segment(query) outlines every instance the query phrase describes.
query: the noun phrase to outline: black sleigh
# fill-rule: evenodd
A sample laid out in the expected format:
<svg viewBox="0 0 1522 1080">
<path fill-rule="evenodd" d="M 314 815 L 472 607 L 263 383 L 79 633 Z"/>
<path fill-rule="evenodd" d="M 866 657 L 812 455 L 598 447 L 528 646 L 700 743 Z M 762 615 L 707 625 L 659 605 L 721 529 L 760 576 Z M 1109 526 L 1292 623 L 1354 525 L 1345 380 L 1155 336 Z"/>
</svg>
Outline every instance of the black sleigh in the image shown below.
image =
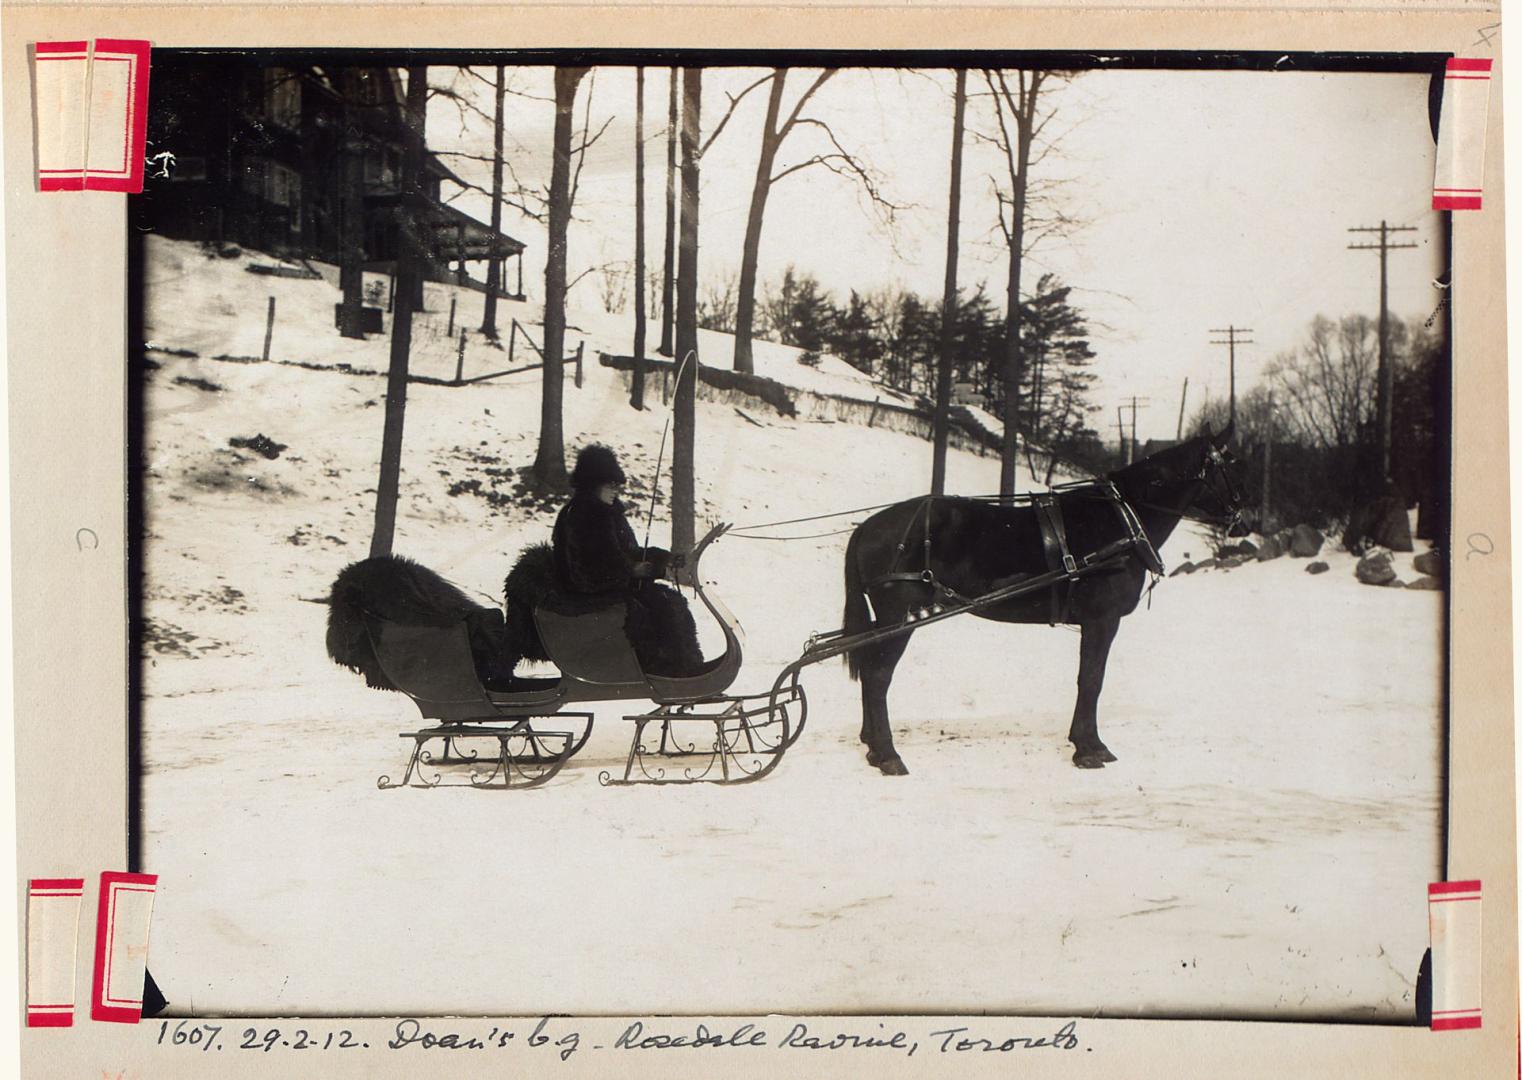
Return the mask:
<svg viewBox="0 0 1522 1080">
<path fill-rule="evenodd" d="M 560 675 L 546 678 L 482 677 L 482 623 L 500 625 L 501 612 L 476 604 L 426 568 L 401 560 L 368 560 L 344 572 L 370 571 L 360 587 L 344 592 L 342 575 L 330 601 L 329 652 L 337 662 L 365 674 L 372 687 L 399 690 L 415 703 L 426 725 L 399 735 L 413 744 L 401 779 L 380 776 L 378 787 L 465 785 L 481 788 L 531 788 L 548 782 L 589 742 L 594 713 L 573 706 L 625 700 L 653 702 L 654 709 L 622 718 L 634 727 L 621 772 L 600 771 L 601 784 L 749 782 L 771 773 L 802 727 L 808 704 L 795 672 L 762 695 L 729 694 L 743 661 L 743 631 L 725 605 L 701 586 L 701 556 L 728 528 L 719 524 L 705 535 L 689 557 L 688 583 L 723 632 L 724 652 L 688 677 L 667 677 L 643 671 L 624 630 L 625 604 L 621 597 L 599 607 L 551 593 L 534 607 L 533 620 L 544 649 Z M 388 583 L 388 603 L 378 603 L 373 593 Z"/>
</svg>

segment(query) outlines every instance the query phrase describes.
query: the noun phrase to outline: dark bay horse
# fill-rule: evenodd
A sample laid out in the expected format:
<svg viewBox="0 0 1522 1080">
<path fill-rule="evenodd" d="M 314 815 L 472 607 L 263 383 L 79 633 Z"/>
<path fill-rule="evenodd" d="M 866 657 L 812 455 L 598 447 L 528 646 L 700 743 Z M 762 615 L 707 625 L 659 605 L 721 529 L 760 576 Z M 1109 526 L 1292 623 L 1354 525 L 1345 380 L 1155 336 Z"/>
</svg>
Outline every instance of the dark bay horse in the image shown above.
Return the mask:
<svg viewBox="0 0 1522 1080">
<path fill-rule="evenodd" d="M 1149 571 L 1162 572 L 1154 554 L 1186 514 L 1230 516 L 1242 501 L 1225 448 L 1232 424 L 1217 436 L 1208 432 L 1111 473 L 1105 480 L 1053 492 L 1070 552 L 1079 560 L 1135 533 L 1151 545 L 1136 544 L 1091 574 L 1048 588 L 1002 600 L 973 613 L 998 622 L 1076 624 L 1081 630 L 1077 699 L 1069 734 L 1078 768 L 1098 768 L 1116 759 L 1097 734 L 1097 705 L 1109 652 L 1121 618 L 1136 609 Z M 855 529 L 846 551 L 844 631 L 848 635 L 900 625 L 925 609 L 981 596 L 1050 570 L 1051 551 L 1034 506 L 993 499 L 922 497 L 884 508 Z M 894 746 L 886 699 L 894 671 L 912 635 L 907 632 L 846 654 L 849 674 L 861 683 L 863 705 L 862 742 L 868 746 L 867 761 L 889 776 L 908 773 Z"/>
</svg>

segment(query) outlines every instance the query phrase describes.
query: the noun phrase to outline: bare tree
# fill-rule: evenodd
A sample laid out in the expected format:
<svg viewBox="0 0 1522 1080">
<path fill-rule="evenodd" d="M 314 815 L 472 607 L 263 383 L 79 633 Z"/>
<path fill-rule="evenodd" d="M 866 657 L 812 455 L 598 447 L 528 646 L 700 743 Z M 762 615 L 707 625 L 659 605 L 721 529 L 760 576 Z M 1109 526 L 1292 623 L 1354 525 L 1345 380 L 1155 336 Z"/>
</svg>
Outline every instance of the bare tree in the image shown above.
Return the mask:
<svg viewBox="0 0 1522 1080">
<path fill-rule="evenodd" d="M 633 351 L 633 371 L 631 381 L 631 405 L 636 409 L 643 409 L 645 373 L 646 323 L 645 283 L 646 274 L 645 253 L 644 141 L 644 67 L 637 67 L 636 72 L 635 188 L 635 262 L 634 273 L 636 294 Z"/>
<path fill-rule="evenodd" d="M 574 110 L 577 87 L 589 69 L 582 67 L 564 67 L 555 69 L 555 115 L 552 168 L 549 196 L 544 310 L 543 373 L 540 437 L 532 474 L 539 488 L 556 491 L 565 489 L 567 482 L 564 456 L 562 410 L 566 315 L 568 231 L 574 194 L 572 171 Z"/>
<path fill-rule="evenodd" d="M 371 558 L 392 553 L 399 488 L 400 463 L 403 441 L 414 294 L 421 283 L 423 191 L 421 181 L 423 173 L 427 93 L 426 67 L 412 67 L 407 70 L 408 82 L 403 114 L 405 143 L 401 171 L 400 246 L 398 254 L 397 284 L 390 349 L 381 459 L 377 488 L 375 522 L 370 552 Z"/>
<path fill-rule="evenodd" d="M 1278 355 L 1265 372 L 1277 390 L 1281 404 L 1279 414 L 1286 436 L 1305 445 L 1338 450 L 1353 448 L 1366 434 L 1374 416 L 1378 390 L 1378 344 L 1376 323 L 1364 315 L 1349 315 L 1336 322 L 1321 316 L 1312 321 L 1305 343 L 1296 351 Z"/>
<path fill-rule="evenodd" d="M 668 75 L 669 90 L 668 123 L 666 137 L 667 158 L 663 276 L 661 296 L 662 323 L 661 340 L 657 351 L 668 358 L 673 354 L 674 303 L 673 296 L 675 273 L 676 203 L 676 157 L 678 114 L 678 68 L 672 66 Z"/>
<path fill-rule="evenodd" d="M 949 409 L 957 303 L 957 273 L 966 92 L 966 70 L 957 69 L 955 76 L 953 130 L 951 149 L 951 172 L 948 212 L 947 250 L 933 428 L 932 495 L 944 494 L 949 420 Z"/>
<path fill-rule="evenodd" d="M 365 144 L 359 118 L 360 68 L 346 67 L 340 77 L 340 90 L 343 100 L 343 120 L 341 173 L 343 185 L 340 203 L 342 238 L 340 273 L 341 302 L 338 322 L 341 335 L 347 338 L 362 338 L 363 278 L 365 248 L 364 239 L 364 166 Z"/>
<path fill-rule="evenodd" d="M 675 389 L 673 408 L 672 505 L 672 550 L 688 554 L 695 544 L 695 391 L 699 359 L 697 353 L 697 298 L 699 215 L 701 68 L 683 69 L 683 100 L 681 134 L 681 207 L 675 339 L 679 375 Z"/>
<path fill-rule="evenodd" d="M 1026 374 L 1021 339 L 1021 279 L 1025 257 L 1041 238 L 1069 227 L 1073 222 L 1059 213 L 1039 222 L 1033 221 L 1031 210 L 1035 190 L 1030 175 L 1032 166 L 1039 163 L 1052 143 L 1043 144 L 1033 158 L 1033 148 L 1039 146 L 1043 131 L 1054 114 L 1050 108 L 1042 113 L 1042 91 L 1058 74 L 1042 71 L 983 71 L 983 76 L 994 105 L 996 128 L 993 134 L 980 137 L 996 146 L 1004 158 L 1005 174 L 993 183 L 998 207 L 998 222 L 1008 253 L 1006 300 L 1005 354 L 1003 367 L 1004 423 L 1000 470 L 1000 494 L 1013 493 L 1017 466 L 1020 388 Z"/>
<path fill-rule="evenodd" d="M 697 318 L 701 328 L 730 334 L 734 330 L 737 298 L 737 273 L 729 272 L 710 279 L 705 283 L 698 303 Z"/>
<path fill-rule="evenodd" d="M 493 124 L 493 163 L 490 225 L 494 240 L 501 230 L 502 215 L 504 152 L 504 118 L 506 91 L 505 66 L 498 63 L 496 67 L 495 106 Z M 494 341 L 498 335 L 496 324 L 497 301 L 502 282 L 503 260 L 499 257 L 492 257 L 488 263 L 487 283 L 481 332 Z"/>
<path fill-rule="evenodd" d="M 599 299 L 605 312 L 609 314 L 621 314 L 626 307 L 630 274 L 630 268 L 627 263 L 617 262 L 610 262 L 597 267 Z"/>
<path fill-rule="evenodd" d="M 788 69 L 779 68 L 731 97 L 727 110 L 704 145 L 704 151 L 718 137 L 739 104 L 754 88 L 770 83 L 770 87 L 741 257 L 735 326 L 734 369 L 745 372 L 754 371 L 753 340 L 759 248 L 767 201 L 775 183 L 817 165 L 855 181 L 878 208 L 890 215 L 899 208 L 883 197 L 878 180 L 858 157 L 846 151 L 829 125 L 820 119 L 803 115 L 804 108 L 817 91 L 837 73 L 836 69 L 824 69 L 799 96 L 783 119 L 783 103 Z M 798 128 L 813 128 L 822 134 L 826 148 L 784 168 L 777 169 L 777 155 L 787 137 Z"/>
</svg>

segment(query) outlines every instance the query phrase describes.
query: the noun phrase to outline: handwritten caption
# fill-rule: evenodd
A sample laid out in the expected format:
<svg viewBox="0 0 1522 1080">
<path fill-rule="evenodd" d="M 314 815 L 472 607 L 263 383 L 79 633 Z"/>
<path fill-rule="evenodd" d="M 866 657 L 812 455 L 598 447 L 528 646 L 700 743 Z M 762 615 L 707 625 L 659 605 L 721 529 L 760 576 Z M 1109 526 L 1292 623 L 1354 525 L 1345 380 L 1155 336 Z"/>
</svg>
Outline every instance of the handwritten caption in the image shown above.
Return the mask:
<svg viewBox="0 0 1522 1080">
<path fill-rule="evenodd" d="M 309 1028 L 251 1027 L 241 1029 L 206 1023 L 161 1021 L 156 1044 L 204 1053 L 231 1049 L 266 1053 L 290 1051 L 335 1051 L 378 1048 L 391 1051 L 488 1051 L 521 1046 L 548 1051 L 564 1062 L 583 1050 L 627 1052 L 693 1049 L 828 1051 L 883 1051 L 911 1056 L 922 1049 L 935 1055 L 1000 1054 L 1031 1050 L 1080 1050 L 1076 1021 L 1068 1021 L 1052 1032 L 1011 1034 L 961 1026 L 936 1029 L 920 1038 L 879 1024 L 872 1030 L 843 1030 L 837 1023 L 821 1030 L 798 1020 L 770 1030 L 751 1022 L 729 1028 L 638 1020 L 628 1023 L 611 1043 L 589 1043 L 580 1030 L 564 1019 L 543 1017 L 530 1028 L 512 1029 L 491 1025 L 454 1030 L 416 1019 L 400 1019 L 386 1038 L 373 1044 L 349 1029 L 315 1031 Z"/>
</svg>

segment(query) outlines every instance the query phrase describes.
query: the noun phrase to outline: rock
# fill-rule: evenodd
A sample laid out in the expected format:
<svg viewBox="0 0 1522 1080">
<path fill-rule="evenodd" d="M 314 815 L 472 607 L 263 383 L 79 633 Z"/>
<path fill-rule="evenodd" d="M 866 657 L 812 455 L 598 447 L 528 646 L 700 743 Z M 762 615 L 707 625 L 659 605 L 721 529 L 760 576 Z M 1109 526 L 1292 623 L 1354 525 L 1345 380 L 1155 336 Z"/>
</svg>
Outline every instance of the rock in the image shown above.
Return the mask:
<svg viewBox="0 0 1522 1080">
<path fill-rule="evenodd" d="M 1428 575 L 1416 579 L 1406 584 L 1406 589 L 1421 590 L 1440 591 L 1443 587 L 1441 579 L 1434 576 Z"/>
<path fill-rule="evenodd" d="M 1429 551 L 1414 557 L 1413 566 L 1419 573 L 1435 577 L 1441 577 L 1444 571 L 1442 556 L 1436 551 Z"/>
<path fill-rule="evenodd" d="M 1377 498 L 1354 512 L 1344 535 L 1344 546 L 1351 552 L 1359 551 L 1366 545 L 1380 546 L 1393 551 L 1408 552 L 1414 550 L 1410 530 L 1409 516 L 1402 499 L 1388 495 Z"/>
<path fill-rule="evenodd" d="M 1236 546 L 1236 552 L 1249 558 L 1257 556 L 1259 548 L 1249 540 L 1243 538 Z"/>
<path fill-rule="evenodd" d="M 1243 565 L 1246 561 L 1246 557 L 1242 555 L 1226 555 L 1216 560 L 1217 567 L 1224 569 L 1232 569 Z"/>
<path fill-rule="evenodd" d="M 1263 562 L 1279 558 L 1285 554 L 1285 547 L 1280 541 L 1277 535 L 1266 537 L 1257 552 L 1256 557 L 1258 561 Z"/>
<path fill-rule="evenodd" d="M 1212 569 L 1218 565 L 1218 560 L 1214 558 L 1207 558 L 1195 564 L 1195 570 L 1201 570 Z"/>
<path fill-rule="evenodd" d="M 1320 531 L 1308 525 L 1301 524 L 1294 527 L 1291 534 L 1290 547 L 1290 554 L 1294 557 L 1308 558 L 1318 554 L 1325 540 Z"/>
<path fill-rule="evenodd" d="M 1194 564 L 1186 561 L 1182 563 L 1171 572 L 1169 576 L 1174 577 L 1184 574 L 1192 573 L 1196 568 Z"/>
<path fill-rule="evenodd" d="M 1361 558 L 1355 569 L 1355 575 L 1360 582 L 1368 585 L 1385 586 L 1396 580 L 1397 576 L 1388 553 L 1379 552 Z"/>
<path fill-rule="evenodd" d="M 1324 573 L 1330 569 L 1329 564 L 1323 561 L 1318 561 L 1310 563 L 1306 567 L 1306 572 L 1314 575 Z"/>
</svg>

